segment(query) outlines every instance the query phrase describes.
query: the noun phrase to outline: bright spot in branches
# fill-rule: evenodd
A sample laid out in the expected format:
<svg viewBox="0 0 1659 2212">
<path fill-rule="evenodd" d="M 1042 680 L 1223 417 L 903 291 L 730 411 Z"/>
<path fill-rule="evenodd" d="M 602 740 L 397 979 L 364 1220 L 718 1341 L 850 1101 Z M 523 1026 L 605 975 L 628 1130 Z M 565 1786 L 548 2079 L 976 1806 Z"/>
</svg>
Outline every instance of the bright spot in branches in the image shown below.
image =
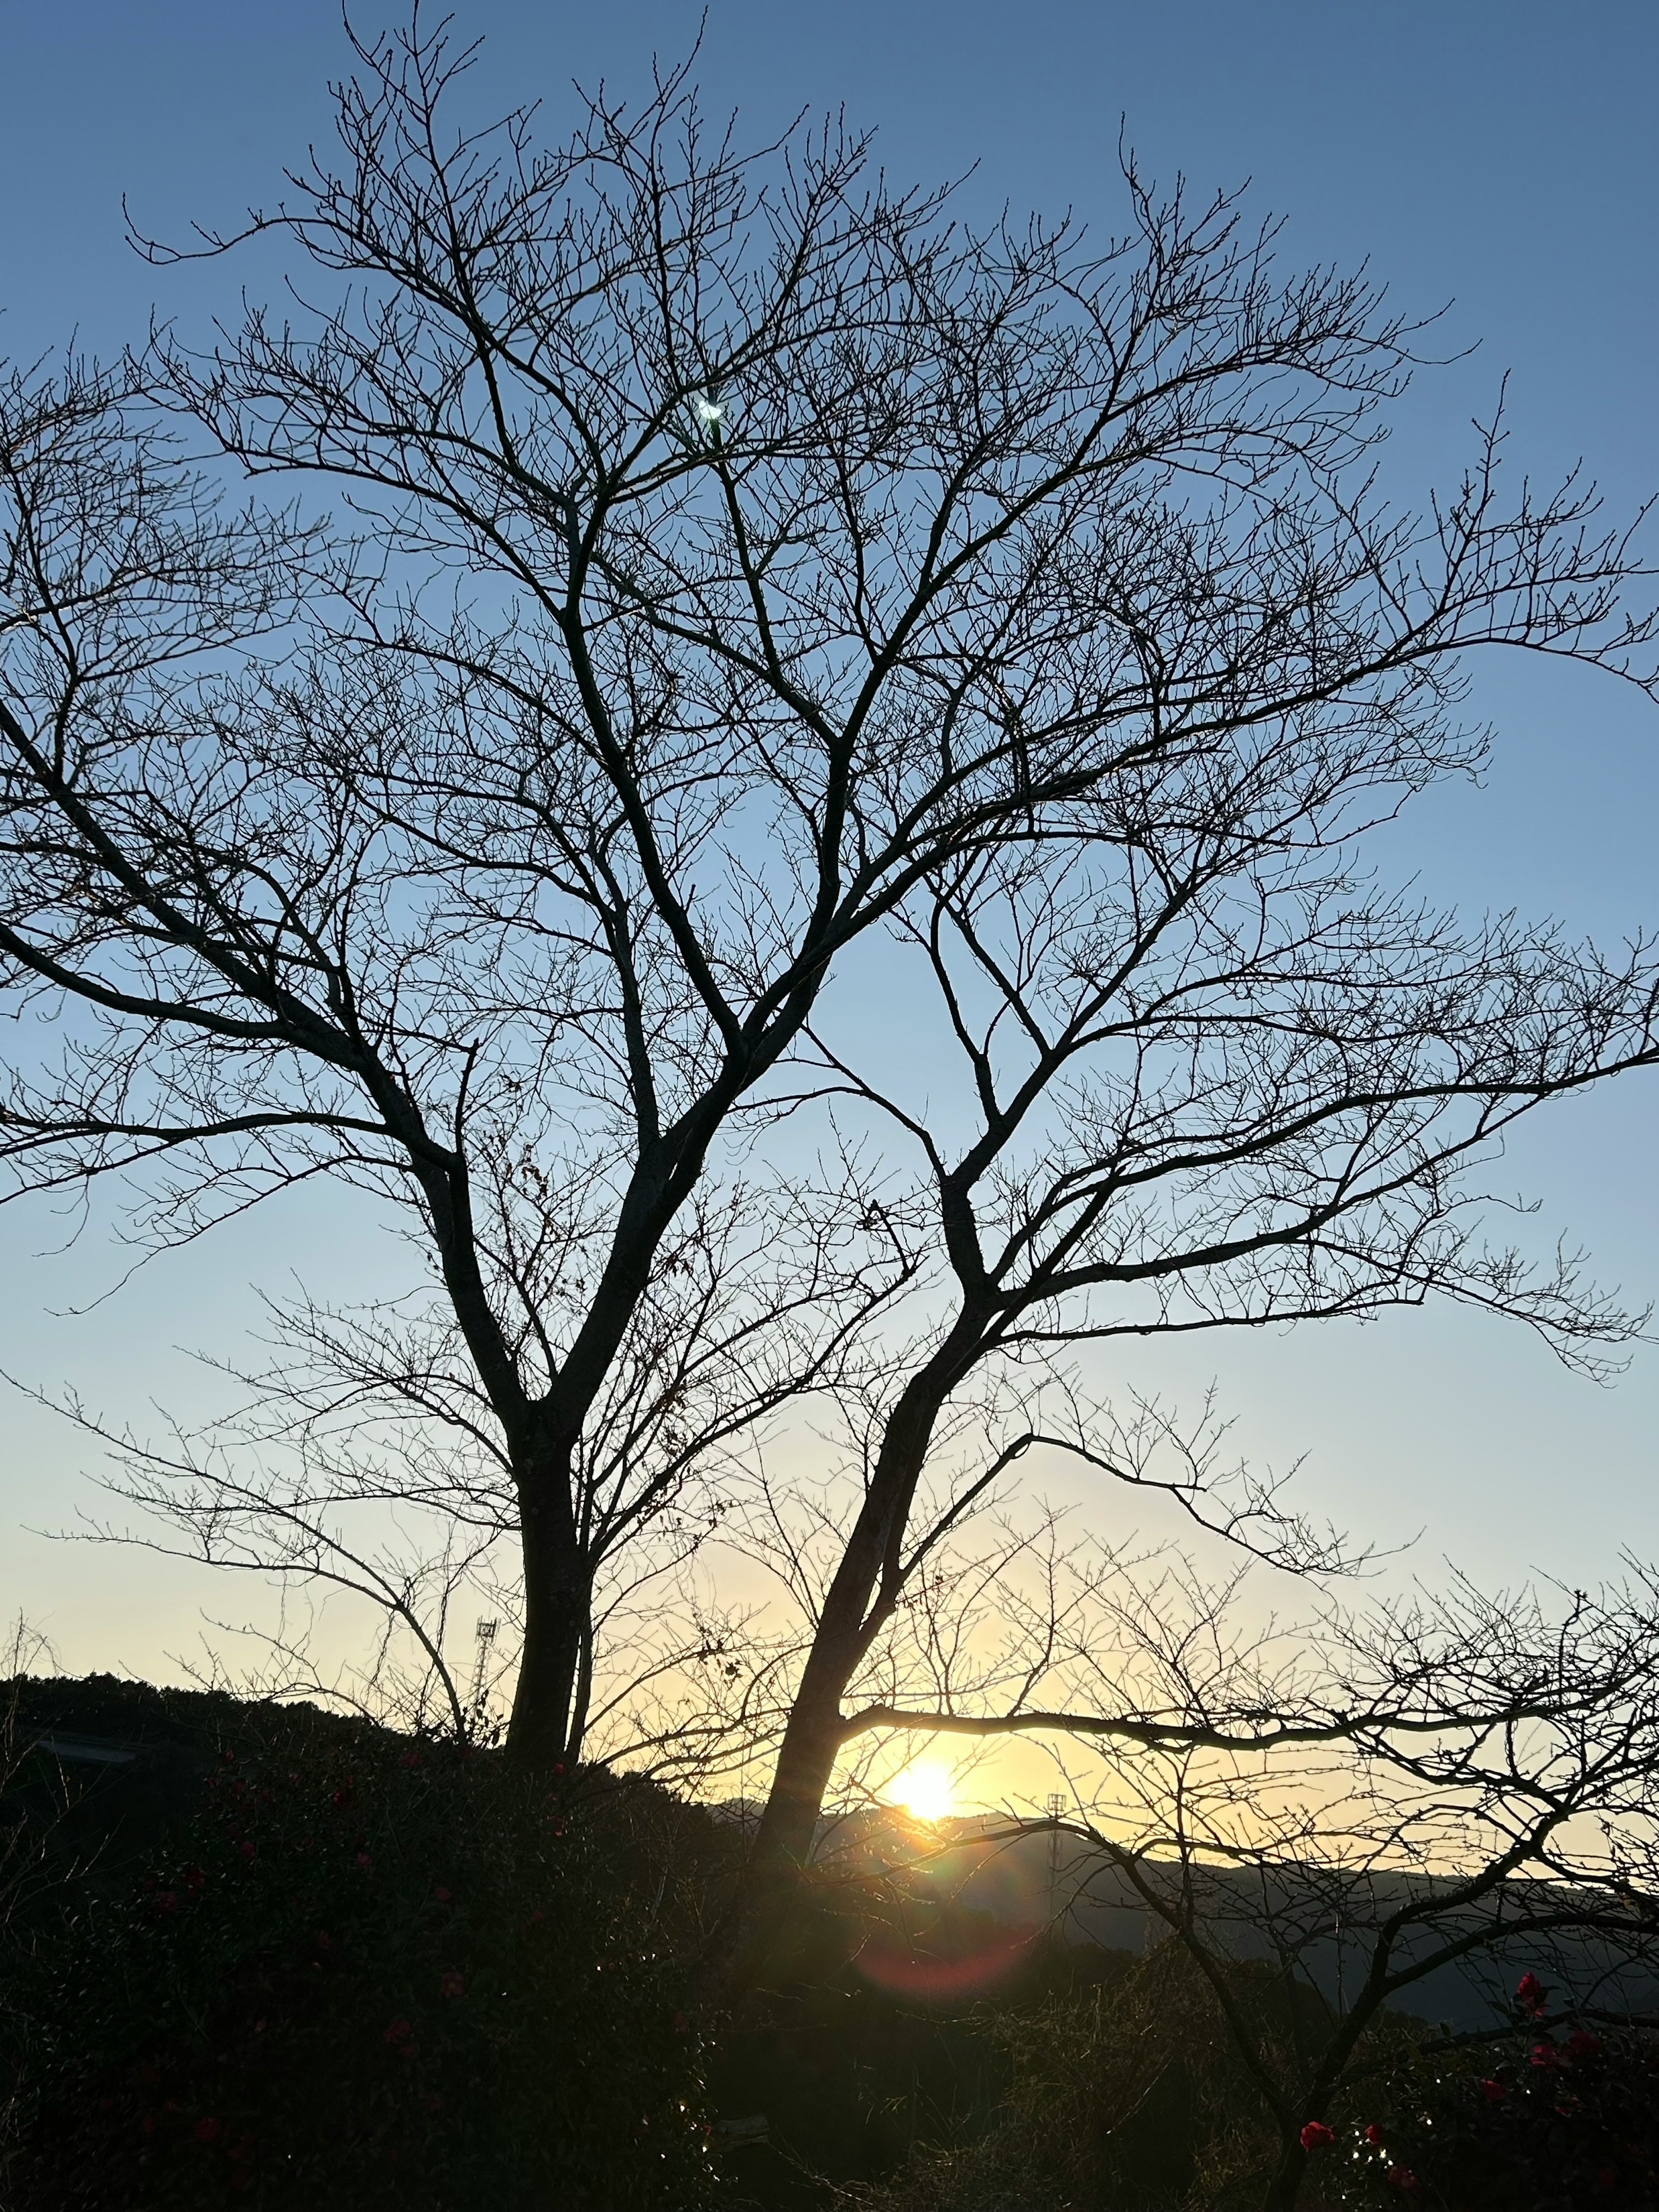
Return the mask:
<svg viewBox="0 0 1659 2212">
<path fill-rule="evenodd" d="M 949 1771 L 935 1765 L 921 1764 L 905 1769 L 890 1785 L 890 1801 L 905 1808 L 915 1820 L 930 1823 L 944 1819 L 951 1809 L 952 1779 Z"/>
<path fill-rule="evenodd" d="M 724 412 L 724 404 L 701 393 L 694 394 L 693 405 L 699 422 L 705 428 L 711 428 L 720 422 Z"/>
</svg>

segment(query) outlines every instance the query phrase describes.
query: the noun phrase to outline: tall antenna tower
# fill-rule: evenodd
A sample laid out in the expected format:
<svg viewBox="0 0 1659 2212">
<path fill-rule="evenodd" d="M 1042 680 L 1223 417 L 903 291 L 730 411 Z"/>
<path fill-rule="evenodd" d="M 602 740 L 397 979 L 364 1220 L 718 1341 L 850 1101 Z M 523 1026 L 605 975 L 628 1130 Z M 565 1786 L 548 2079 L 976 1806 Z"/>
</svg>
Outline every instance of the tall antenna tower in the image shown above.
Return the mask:
<svg viewBox="0 0 1659 2212">
<path fill-rule="evenodd" d="M 496 1620 L 480 1620 L 476 1626 L 477 1656 L 467 1719 L 468 1741 L 477 1742 L 481 1736 L 487 1712 L 489 1694 L 489 1665 L 491 1650 L 500 1626 Z"/>
<path fill-rule="evenodd" d="M 1047 1797 L 1045 1808 L 1049 1828 L 1048 1875 L 1048 1925 L 1052 1931 L 1057 1917 L 1057 1895 L 1060 1864 L 1061 1820 L 1066 1811 L 1067 1801 L 1062 1793 L 1055 1792 Z"/>
</svg>

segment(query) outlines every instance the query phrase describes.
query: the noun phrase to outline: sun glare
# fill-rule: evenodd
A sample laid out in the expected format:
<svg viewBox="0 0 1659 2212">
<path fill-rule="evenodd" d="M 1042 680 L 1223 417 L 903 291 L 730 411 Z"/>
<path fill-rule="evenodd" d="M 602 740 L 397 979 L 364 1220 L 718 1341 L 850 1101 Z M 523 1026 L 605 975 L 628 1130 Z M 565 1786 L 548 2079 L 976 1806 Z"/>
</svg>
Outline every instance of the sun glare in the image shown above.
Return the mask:
<svg viewBox="0 0 1659 2212">
<path fill-rule="evenodd" d="M 930 1765 L 920 1765 L 903 1771 L 891 1786 L 891 1801 L 907 1810 L 915 1820 L 931 1823 L 940 1820 L 950 1813 L 951 1799 L 951 1777 L 945 1768 Z"/>
</svg>

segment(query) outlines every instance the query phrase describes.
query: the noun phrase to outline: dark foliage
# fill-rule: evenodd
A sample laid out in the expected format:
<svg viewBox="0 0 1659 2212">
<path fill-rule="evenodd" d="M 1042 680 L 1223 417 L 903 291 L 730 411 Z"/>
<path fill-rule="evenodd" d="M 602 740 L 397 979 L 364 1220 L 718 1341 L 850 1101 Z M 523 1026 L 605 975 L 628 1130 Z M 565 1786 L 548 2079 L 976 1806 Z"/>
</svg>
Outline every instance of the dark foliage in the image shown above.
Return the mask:
<svg viewBox="0 0 1659 2212">
<path fill-rule="evenodd" d="M 1121 1954 L 1048 1941 L 1030 1928 L 1014 1929 L 952 1899 L 890 1883 L 853 1887 L 825 1885 L 799 1899 L 764 1987 L 756 1990 L 722 2036 L 709 2067 L 710 2087 L 722 2111 L 765 2114 L 767 2139 L 729 2160 L 731 2183 L 742 2197 L 788 2212 L 884 2183 L 922 2145 L 962 2149 L 977 2143 L 996 2123 L 1014 2078 L 1011 2048 L 1060 2007 L 1133 1972 L 1134 1960 Z"/>
<path fill-rule="evenodd" d="M 1329 2201 L 1346 2206 L 1413 2203 L 1449 2212 L 1588 2212 L 1593 2208 L 1641 2212 L 1659 2203 L 1659 2038 L 1633 2028 L 1522 2022 L 1510 2037 L 1452 2053 L 1414 2053 L 1381 2083 L 1364 2121 L 1340 2131 L 1331 2148 L 1340 2177 Z"/>
<path fill-rule="evenodd" d="M 128 1820 L 118 1790 L 76 1808 L 81 1853 L 101 1826 L 106 1847 L 90 1867 L 60 1862 L 61 1881 L 11 1917 L 5 2060 L 15 2095 L 6 2201 L 15 2212 L 131 2212 L 216 2206 L 454 2208 L 560 2205 L 693 2208 L 711 2187 L 694 2039 L 677 2002 L 678 1924 L 717 1844 L 710 1823 L 647 1787 L 619 1786 L 592 1772 L 529 1784 L 497 1757 L 416 1741 L 309 1710 L 239 1706 L 230 1700 L 97 1686 L 52 1686 L 52 1724 L 138 1733 L 211 1758 L 177 1793 L 170 1818 Z"/>
<path fill-rule="evenodd" d="M 1279 2153 L 1274 2129 L 1208 1984 L 1175 1942 L 1142 1957 L 1056 1942 L 965 1907 L 923 1882 L 819 1878 L 799 1897 L 766 1984 L 707 2042 L 684 1992 L 737 1860 L 738 1831 L 655 1789 L 588 1769 L 532 1782 L 501 1759 L 326 1714 L 98 1679 L 10 1686 L 15 1744 L 99 1737 L 136 1755 L 99 1770 L 33 1751 L 12 1770 L 0 1811 L 15 1881 L 0 1883 L 0 2198 L 8 2212 L 204 2212 L 232 2202 L 280 2212 L 380 2206 L 423 2212 L 558 2206 L 579 2212 L 689 2212 L 717 2203 L 784 2212 L 859 2203 L 884 2212 L 1254 2212 Z M 1508 2032 L 1450 2050 L 1419 2023 L 1384 2013 L 1368 2032 L 1356 2080 L 1311 2155 L 1299 2202 L 1315 2209 L 1418 2204 L 1443 2212 L 1638 2212 L 1659 2203 L 1659 2040 L 1568 2016 L 1529 1978 Z M 1248 1961 L 1232 1970 L 1232 1991 L 1268 2048 L 1287 2051 L 1323 2017 L 1317 1993 Z"/>
<path fill-rule="evenodd" d="M 1277 2158 L 1277 2134 L 1208 1986 L 1176 1944 L 1164 1943 L 1139 1960 L 1112 1956 L 1109 1972 L 1033 2007 L 1001 2011 L 987 2027 L 1008 2060 L 1008 2086 L 994 2126 L 978 2142 L 957 2149 L 919 2148 L 906 2172 L 876 2199 L 885 2212 L 1216 2212 L 1257 2205 Z M 1300 2008 L 1318 2000 L 1254 1964 L 1236 1970 L 1236 1994 L 1264 2033 L 1284 2039 L 1296 2034 Z"/>
</svg>

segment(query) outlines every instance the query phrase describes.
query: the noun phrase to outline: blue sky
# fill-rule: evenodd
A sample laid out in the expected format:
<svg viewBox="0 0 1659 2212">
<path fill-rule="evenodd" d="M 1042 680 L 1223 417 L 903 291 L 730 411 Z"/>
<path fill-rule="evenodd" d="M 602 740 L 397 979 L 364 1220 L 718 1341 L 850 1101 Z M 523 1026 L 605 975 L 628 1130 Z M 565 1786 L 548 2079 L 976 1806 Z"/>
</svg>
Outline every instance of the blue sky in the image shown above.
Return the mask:
<svg viewBox="0 0 1659 2212">
<path fill-rule="evenodd" d="M 699 73 L 711 107 L 738 106 L 757 135 L 809 103 L 876 126 L 884 163 L 903 183 L 963 173 L 977 205 L 1071 206 L 1105 228 L 1115 218 L 1120 122 L 1152 174 L 1206 188 L 1252 180 L 1253 204 L 1287 216 L 1292 259 L 1370 260 L 1410 308 L 1450 307 L 1447 346 L 1479 346 L 1412 395 L 1388 463 L 1401 489 L 1453 474 L 1474 414 L 1510 370 L 1516 447 L 1547 477 L 1582 456 L 1620 510 L 1659 484 L 1655 365 L 1659 309 L 1659 143 L 1650 106 L 1659 70 L 1659 11 L 1650 5 L 1261 0 L 1146 4 L 847 0 L 836 9 L 711 0 Z M 0 81 L 7 86 L 7 131 L 0 144 L 0 348 L 24 357 L 75 332 L 95 349 L 140 332 L 154 301 L 188 328 L 234 297 L 223 267 L 167 278 L 141 266 L 122 245 L 121 194 L 145 228 L 177 236 L 192 216 L 221 222 L 278 189 L 278 168 L 328 129 L 327 79 L 345 64 L 337 9 L 321 0 L 257 8 L 204 0 L 0 0 Z M 1536 1567 L 1583 1579 L 1610 1567 L 1620 1546 L 1659 1554 L 1659 1352 L 1645 1350 L 1612 1390 L 1563 1375 L 1522 1333 L 1461 1317 L 1408 1315 L 1372 1326 L 1136 1356 L 1125 1378 L 1188 1393 L 1214 1374 L 1246 1446 L 1280 1463 L 1308 1452 L 1308 1496 L 1375 1537 L 1425 1528 L 1424 1565 L 1445 1551 L 1488 1577 Z M 1659 916 L 1659 708 L 1573 672 L 1493 666 L 1476 672 L 1478 701 L 1501 735 L 1487 789 L 1441 794 L 1395 834 L 1389 866 L 1470 908 L 1516 905 L 1612 935 Z M 68 1260 L 40 1260 L 46 1224 L 0 1217 L 0 1320 L 6 1367 L 46 1382 L 70 1376 L 109 1407 L 196 1388 L 171 1346 L 220 1343 L 247 1316 L 252 1274 L 292 1263 L 349 1280 L 366 1257 L 333 1244 L 328 1209 L 302 1205 L 249 1240 L 168 1263 L 84 1320 L 50 1318 L 115 1272 L 95 1239 Z M 78 1448 L 33 1413 L 0 1405 L 0 1606 L 48 1626 L 73 1667 L 125 1662 L 149 1672 L 190 1636 L 198 1607 L 234 1612 L 240 1602 L 185 1573 L 124 1554 L 70 1553 L 23 1533 L 65 1521 L 81 1499 Z M 1659 1184 L 1652 1145 L 1659 1081 L 1650 1080 L 1541 1120 L 1512 1161 L 1512 1176 L 1638 1299 L 1659 1296 Z M 697 6 L 625 0 L 582 12 L 550 0 L 475 0 L 459 26 L 486 35 L 477 96 L 488 107 L 542 94 L 556 125 L 571 76 L 636 85 L 653 49 L 677 58 L 696 32 Z"/>
</svg>

